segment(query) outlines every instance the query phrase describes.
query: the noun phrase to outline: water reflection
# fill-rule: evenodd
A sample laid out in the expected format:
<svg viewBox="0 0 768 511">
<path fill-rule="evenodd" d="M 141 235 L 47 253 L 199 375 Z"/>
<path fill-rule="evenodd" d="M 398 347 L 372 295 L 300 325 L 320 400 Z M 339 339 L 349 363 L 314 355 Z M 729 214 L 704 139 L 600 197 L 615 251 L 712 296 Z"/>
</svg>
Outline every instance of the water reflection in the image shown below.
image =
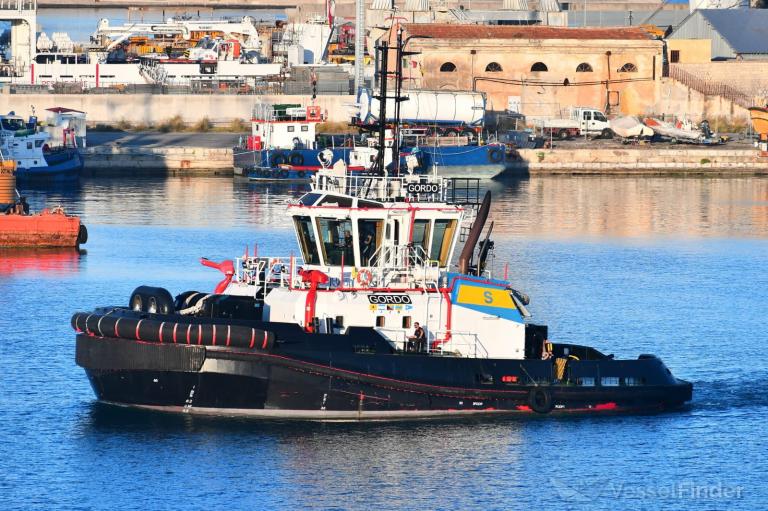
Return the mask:
<svg viewBox="0 0 768 511">
<path fill-rule="evenodd" d="M 87 252 L 83 250 L 79 251 L 73 248 L 0 248 L 0 277 L 28 273 L 59 275 L 74 273 L 80 270 L 80 260 Z"/>
<path fill-rule="evenodd" d="M 663 236 L 688 237 L 768 237 L 768 177 L 695 178 L 656 176 L 621 177 L 591 176 L 533 176 L 529 178 L 481 181 L 481 190 L 492 190 L 494 202 L 492 213 L 496 234 L 532 237 L 640 237 Z M 80 187 L 71 190 L 31 191 L 28 196 L 34 210 L 61 204 L 71 213 L 83 215 L 85 223 L 235 227 L 265 226 L 290 229 L 285 213 L 288 203 L 308 190 L 308 185 L 301 183 L 256 183 L 221 177 L 143 177 L 139 178 L 84 178 Z"/>
<path fill-rule="evenodd" d="M 493 196 L 496 202 L 491 217 L 496 221 L 495 232 L 536 237 L 577 237 L 590 236 L 630 237 L 669 236 L 700 237 L 705 236 L 766 237 L 768 233 L 768 179 L 756 177 L 733 178 L 634 177 L 577 176 L 534 176 L 520 182 L 517 189 L 508 188 Z"/>
</svg>

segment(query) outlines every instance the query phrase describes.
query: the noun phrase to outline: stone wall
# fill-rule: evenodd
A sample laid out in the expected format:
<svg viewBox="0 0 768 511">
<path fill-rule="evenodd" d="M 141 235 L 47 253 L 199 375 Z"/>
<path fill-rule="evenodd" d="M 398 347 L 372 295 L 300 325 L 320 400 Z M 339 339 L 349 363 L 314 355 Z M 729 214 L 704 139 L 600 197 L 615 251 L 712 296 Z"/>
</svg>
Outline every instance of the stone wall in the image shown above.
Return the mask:
<svg viewBox="0 0 768 511">
<path fill-rule="evenodd" d="M 768 97 L 768 61 L 761 62 L 745 61 L 730 61 L 724 62 L 689 63 L 675 64 L 683 70 L 701 79 L 708 80 L 719 83 L 723 83 L 740 90 L 749 95 Z M 674 41 L 670 40 L 670 44 Z"/>
<path fill-rule="evenodd" d="M 531 149 L 519 151 L 522 160 L 514 166 L 520 170 L 526 170 L 531 173 L 564 173 L 583 174 L 688 173 L 695 174 L 728 173 L 768 174 L 768 157 L 761 157 L 757 149 L 743 149 L 711 148 L 691 146 L 680 146 L 680 148 L 635 147 L 604 149 Z"/>
<path fill-rule="evenodd" d="M 672 79 L 666 78 L 661 80 L 661 93 L 658 102 L 650 108 L 648 113 L 659 115 L 663 114 L 676 116 L 680 118 L 685 117 L 697 122 L 719 118 L 726 119 L 736 122 L 749 122 L 749 114 L 748 110 L 720 96 L 707 96 Z"/>
<path fill-rule="evenodd" d="M 614 113 L 637 115 L 644 113 L 657 102 L 662 68 L 662 42 L 653 39 L 640 40 L 540 39 L 435 39 L 412 39 L 408 49 L 422 52 L 410 58 L 404 73 L 407 83 L 427 89 L 478 90 L 487 94 L 489 109 L 500 111 L 506 110 L 510 97 L 519 98 L 522 112 L 531 119 L 560 116 L 572 106 L 582 106 L 605 109 L 609 93 L 604 82 L 610 78 L 610 95 Z M 533 71 L 543 65 L 547 71 Z M 631 72 L 619 71 L 631 67 L 635 69 Z M 447 72 L 440 69 L 456 69 Z"/>
<path fill-rule="evenodd" d="M 88 123 L 113 124 L 123 120 L 135 124 L 154 125 L 178 115 L 187 123 L 194 123 L 205 117 L 214 123 L 228 123 L 234 119 L 250 119 L 253 105 L 258 101 L 274 104 L 279 103 L 307 104 L 309 100 L 308 96 L 270 95 L 249 96 L 245 95 L 163 95 L 141 94 L 90 95 L 86 94 L 59 95 L 46 94 L 0 94 L 0 112 L 14 111 L 22 116 L 28 114 L 30 105 L 34 106 L 39 117 L 44 118 L 44 109 L 56 106 L 62 106 L 86 112 Z M 327 111 L 330 122 L 348 122 L 350 117 L 350 106 L 354 101 L 354 96 L 317 96 L 316 104 Z"/>
</svg>

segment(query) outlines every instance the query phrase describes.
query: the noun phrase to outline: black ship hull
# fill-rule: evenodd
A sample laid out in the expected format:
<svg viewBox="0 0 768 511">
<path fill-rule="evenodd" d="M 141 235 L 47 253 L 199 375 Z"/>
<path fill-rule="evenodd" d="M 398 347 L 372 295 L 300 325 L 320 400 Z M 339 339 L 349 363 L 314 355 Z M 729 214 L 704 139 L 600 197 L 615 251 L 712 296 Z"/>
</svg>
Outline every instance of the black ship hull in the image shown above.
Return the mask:
<svg viewBox="0 0 768 511">
<path fill-rule="evenodd" d="M 294 342 L 285 336 L 269 349 L 173 342 L 150 342 L 99 336 L 92 332 L 77 335 L 77 363 L 84 367 L 98 400 L 113 404 L 184 413 L 288 419 L 323 420 L 384 420 L 512 413 L 608 413 L 661 411 L 680 407 L 691 399 L 692 385 L 673 378 L 659 358 L 649 356 L 636 360 L 571 361 L 559 380 L 553 362 L 541 360 L 474 359 L 442 356 L 378 352 L 376 334 L 368 335 L 361 329 L 358 336 L 305 336 L 326 342 L 308 342 L 298 330 Z M 585 374 L 604 375 L 596 379 Z M 341 348 L 345 344 L 356 349 Z"/>
</svg>

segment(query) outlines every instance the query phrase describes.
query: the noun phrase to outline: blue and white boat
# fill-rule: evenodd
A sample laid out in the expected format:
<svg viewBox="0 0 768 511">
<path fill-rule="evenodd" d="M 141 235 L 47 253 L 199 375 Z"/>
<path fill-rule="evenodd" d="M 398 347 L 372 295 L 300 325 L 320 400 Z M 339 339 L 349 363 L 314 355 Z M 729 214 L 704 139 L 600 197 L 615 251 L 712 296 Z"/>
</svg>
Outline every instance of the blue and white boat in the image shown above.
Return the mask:
<svg viewBox="0 0 768 511">
<path fill-rule="evenodd" d="M 251 134 L 234 149 L 234 174 L 254 180 L 301 180 L 308 179 L 322 168 L 327 168 L 332 162 L 343 161 L 351 172 L 366 171 L 371 162 L 360 161 L 360 153 L 375 154 L 365 141 L 351 135 L 323 136 L 317 134 L 317 125 L 325 121 L 326 115 L 317 106 L 279 105 L 262 105 L 254 107 L 251 125 Z M 435 170 L 442 176 L 460 176 L 491 177 L 503 171 L 510 156 L 505 144 L 455 143 L 468 137 L 435 137 L 417 129 L 403 133 L 399 151 L 402 168 L 409 163 L 415 173 L 426 173 Z"/>
<path fill-rule="evenodd" d="M 68 182 L 77 180 L 83 167 L 83 160 L 77 148 L 74 132 L 65 128 L 59 144 L 54 144 L 51 133 L 37 129 L 37 119 L 33 116 L 26 120 L 12 112 L 6 115 L 0 115 L 0 149 L 5 158 L 16 161 L 16 179 L 21 184 L 33 182 L 58 183 Z"/>
</svg>

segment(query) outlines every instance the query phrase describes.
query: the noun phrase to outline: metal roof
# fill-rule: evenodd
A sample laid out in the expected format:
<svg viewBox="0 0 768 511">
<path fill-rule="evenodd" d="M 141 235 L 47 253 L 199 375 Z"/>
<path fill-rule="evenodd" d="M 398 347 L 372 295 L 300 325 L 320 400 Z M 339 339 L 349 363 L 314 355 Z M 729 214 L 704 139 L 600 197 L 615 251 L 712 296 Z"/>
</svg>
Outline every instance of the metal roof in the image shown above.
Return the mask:
<svg viewBox="0 0 768 511">
<path fill-rule="evenodd" d="M 424 36 L 436 39 L 540 39 L 613 40 L 647 40 L 654 39 L 644 29 L 634 27 L 598 28 L 572 28 L 545 26 L 528 26 L 464 25 L 432 23 L 428 24 L 404 24 L 409 35 L 418 36 Z"/>
<path fill-rule="evenodd" d="M 768 10 L 760 9 L 708 9 L 699 11 L 719 34 L 726 40 L 736 53 L 768 53 Z"/>
</svg>

